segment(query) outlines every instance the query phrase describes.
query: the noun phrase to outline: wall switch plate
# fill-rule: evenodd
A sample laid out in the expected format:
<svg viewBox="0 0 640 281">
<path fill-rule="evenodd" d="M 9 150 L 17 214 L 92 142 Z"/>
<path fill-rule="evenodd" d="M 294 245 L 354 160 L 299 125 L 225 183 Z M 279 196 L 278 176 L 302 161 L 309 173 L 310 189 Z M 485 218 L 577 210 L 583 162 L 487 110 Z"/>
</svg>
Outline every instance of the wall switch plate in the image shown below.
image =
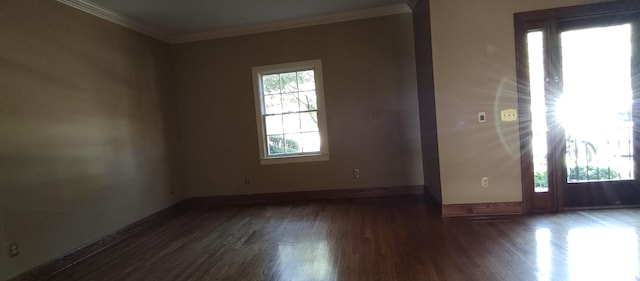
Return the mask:
<svg viewBox="0 0 640 281">
<path fill-rule="evenodd" d="M 360 178 L 360 171 L 357 167 L 355 170 L 354 168 L 353 174 L 353 178 L 358 179 Z"/>
<path fill-rule="evenodd" d="M 19 255 L 19 250 L 17 242 L 13 242 L 8 245 L 9 256 L 12 257 L 17 257 L 15 256 Z"/>
<path fill-rule="evenodd" d="M 517 111 L 514 109 L 505 109 L 501 111 L 501 119 L 502 121 L 509 122 L 517 120 Z"/>
<path fill-rule="evenodd" d="M 479 123 L 483 123 L 486 122 L 486 112 L 478 112 L 478 121 Z"/>
</svg>

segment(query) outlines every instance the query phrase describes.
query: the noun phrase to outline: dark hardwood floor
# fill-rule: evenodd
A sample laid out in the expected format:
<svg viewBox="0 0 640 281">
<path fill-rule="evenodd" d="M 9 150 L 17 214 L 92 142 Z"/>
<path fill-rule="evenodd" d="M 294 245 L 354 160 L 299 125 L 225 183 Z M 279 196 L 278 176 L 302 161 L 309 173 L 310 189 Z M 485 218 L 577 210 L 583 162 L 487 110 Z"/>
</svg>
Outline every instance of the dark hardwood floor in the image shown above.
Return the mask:
<svg viewBox="0 0 640 281">
<path fill-rule="evenodd" d="M 617 280 L 640 280 L 640 209 L 628 209 L 570 212 L 559 214 L 534 216 L 442 219 L 429 208 L 421 196 L 410 197 L 334 200 L 261 205 L 216 207 L 208 210 L 192 210 L 137 234 L 55 275 L 50 280 L 298 280 L 310 281 L 331 280 Z"/>
</svg>

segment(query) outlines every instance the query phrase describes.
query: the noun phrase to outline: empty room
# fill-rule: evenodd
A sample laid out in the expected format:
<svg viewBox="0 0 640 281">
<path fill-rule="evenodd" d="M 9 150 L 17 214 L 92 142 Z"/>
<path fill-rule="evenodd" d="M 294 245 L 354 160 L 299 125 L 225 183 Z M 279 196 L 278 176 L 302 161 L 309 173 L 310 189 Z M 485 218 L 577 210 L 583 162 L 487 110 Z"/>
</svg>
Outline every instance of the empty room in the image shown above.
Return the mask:
<svg viewBox="0 0 640 281">
<path fill-rule="evenodd" d="M 456 0 L 234 0 L 23 0 L 1 2 L 0 7 L 0 280 L 314 280 L 640 280 L 640 42 L 640 2 L 633 0 L 496 0 L 478 1 Z"/>
</svg>

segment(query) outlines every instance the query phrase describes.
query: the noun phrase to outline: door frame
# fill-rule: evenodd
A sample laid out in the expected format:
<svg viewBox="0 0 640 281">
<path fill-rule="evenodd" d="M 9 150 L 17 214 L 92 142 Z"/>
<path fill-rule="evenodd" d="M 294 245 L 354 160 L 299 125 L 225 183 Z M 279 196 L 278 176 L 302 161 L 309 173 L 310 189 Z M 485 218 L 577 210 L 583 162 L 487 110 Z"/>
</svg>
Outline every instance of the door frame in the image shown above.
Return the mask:
<svg viewBox="0 0 640 281">
<path fill-rule="evenodd" d="M 640 1 L 626 0 L 543 10 L 517 13 L 514 14 L 516 57 L 516 68 L 519 116 L 523 205 L 524 213 L 553 212 L 565 209 L 564 204 L 565 195 L 562 188 L 566 183 L 566 169 L 554 166 L 564 162 L 566 146 L 564 136 L 564 130 L 561 126 L 548 123 L 550 133 L 547 138 L 548 152 L 548 171 L 549 191 L 544 193 L 534 193 L 534 182 L 531 119 L 531 104 L 529 88 L 529 73 L 527 49 L 527 35 L 530 31 L 539 30 L 544 32 L 545 43 L 545 49 L 551 50 L 545 57 L 545 72 L 548 81 L 545 86 L 547 105 L 547 121 L 553 111 L 551 99 L 559 98 L 562 88 L 560 63 L 561 59 L 559 40 L 548 40 L 556 35 L 558 26 L 571 21 L 597 21 L 601 18 L 620 17 L 640 17 Z M 633 140 L 640 139 L 640 104 L 635 101 L 633 110 L 634 130 Z M 634 141 L 634 163 L 640 163 L 640 141 Z M 632 79 L 634 96 L 634 100 L 638 100 L 638 94 L 640 90 L 640 78 Z M 639 66 L 640 54 L 640 44 L 634 44 L 634 64 Z M 640 32 L 634 32 L 633 42 L 640 42 Z M 640 180 L 639 173 L 640 167 L 636 165 L 635 174 L 636 181 Z"/>
</svg>

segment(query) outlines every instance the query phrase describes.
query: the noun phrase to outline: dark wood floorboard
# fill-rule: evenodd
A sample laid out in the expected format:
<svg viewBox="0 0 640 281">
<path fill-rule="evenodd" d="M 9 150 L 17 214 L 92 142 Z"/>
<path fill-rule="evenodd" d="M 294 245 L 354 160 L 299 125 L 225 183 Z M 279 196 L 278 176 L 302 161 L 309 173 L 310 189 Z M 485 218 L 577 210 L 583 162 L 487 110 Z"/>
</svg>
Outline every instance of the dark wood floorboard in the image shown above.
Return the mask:
<svg viewBox="0 0 640 281">
<path fill-rule="evenodd" d="M 512 217 L 464 218 L 441 219 L 429 208 L 422 197 L 397 197 L 306 202 L 218 207 L 207 210 L 192 210 L 133 236 L 57 274 L 49 280 L 286 280 L 320 281 L 329 280 L 635 280 L 640 280 L 640 209 L 627 209 L 569 212 L 560 214 Z"/>
</svg>

